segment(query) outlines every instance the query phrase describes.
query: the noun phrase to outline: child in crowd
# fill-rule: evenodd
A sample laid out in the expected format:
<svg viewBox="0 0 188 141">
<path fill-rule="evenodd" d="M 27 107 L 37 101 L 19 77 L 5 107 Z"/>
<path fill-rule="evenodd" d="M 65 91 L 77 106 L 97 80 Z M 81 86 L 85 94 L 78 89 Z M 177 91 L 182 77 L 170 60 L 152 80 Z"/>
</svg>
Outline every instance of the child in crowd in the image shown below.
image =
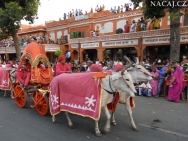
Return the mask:
<svg viewBox="0 0 188 141">
<path fill-rule="evenodd" d="M 148 81 L 146 81 L 140 85 L 139 88 L 139 96 L 143 95 L 148 97 L 152 96 L 151 95 L 152 88 Z"/>
<path fill-rule="evenodd" d="M 183 78 L 183 87 L 181 97 L 182 95 L 182 100 L 186 100 L 186 93 L 187 89 L 188 75 L 188 71 L 187 69 L 184 73 Z"/>
</svg>

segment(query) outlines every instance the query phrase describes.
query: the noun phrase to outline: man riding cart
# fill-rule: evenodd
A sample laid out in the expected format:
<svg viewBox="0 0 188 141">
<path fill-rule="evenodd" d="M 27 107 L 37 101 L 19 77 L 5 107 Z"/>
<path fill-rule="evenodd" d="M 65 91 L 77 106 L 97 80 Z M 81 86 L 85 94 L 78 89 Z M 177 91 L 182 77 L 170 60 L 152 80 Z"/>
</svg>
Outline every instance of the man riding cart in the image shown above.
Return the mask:
<svg viewBox="0 0 188 141">
<path fill-rule="evenodd" d="M 15 75 L 19 82 L 22 87 L 25 88 L 28 86 L 31 76 L 31 65 L 26 58 L 22 58 L 21 62 L 18 67 L 16 71 Z"/>
</svg>

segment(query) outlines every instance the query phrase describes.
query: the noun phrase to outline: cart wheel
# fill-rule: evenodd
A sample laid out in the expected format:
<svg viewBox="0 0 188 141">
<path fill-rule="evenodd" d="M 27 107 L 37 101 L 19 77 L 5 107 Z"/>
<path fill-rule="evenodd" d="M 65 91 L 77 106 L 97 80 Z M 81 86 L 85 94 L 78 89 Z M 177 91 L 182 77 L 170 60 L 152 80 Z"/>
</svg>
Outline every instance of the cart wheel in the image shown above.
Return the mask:
<svg viewBox="0 0 188 141">
<path fill-rule="evenodd" d="M 48 100 L 47 95 L 42 96 L 44 95 L 43 94 L 37 91 L 36 92 L 33 96 L 35 103 L 37 103 L 39 104 L 35 106 L 37 107 L 35 107 L 37 111 L 40 115 L 44 116 L 48 113 L 49 109 L 49 104 Z"/>
<path fill-rule="evenodd" d="M 27 101 L 27 97 L 26 93 L 22 88 L 20 85 L 16 85 L 14 88 L 14 93 L 15 101 L 18 106 L 18 107 L 23 108 L 26 106 Z"/>
</svg>

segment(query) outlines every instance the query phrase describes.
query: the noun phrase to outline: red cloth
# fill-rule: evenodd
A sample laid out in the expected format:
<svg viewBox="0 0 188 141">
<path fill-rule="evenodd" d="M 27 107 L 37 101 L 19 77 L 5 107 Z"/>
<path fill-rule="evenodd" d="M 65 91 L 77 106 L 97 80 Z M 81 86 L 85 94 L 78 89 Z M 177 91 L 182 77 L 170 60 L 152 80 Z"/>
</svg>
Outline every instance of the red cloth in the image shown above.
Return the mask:
<svg viewBox="0 0 188 141">
<path fill-rule="evenodd" d="M 183 80 L 187 80 L 188 78 L 187 74 L 186 76 L 185 74 L 183 77 Z M 187 86 L 187 81 L 183 81 L 183 86 Z"/>
<path fill-rule="evenodd" d="M 50 84 L 50 93 L 49 97 L 50 109 L 52 115 L 56 115 L 57 114 L 61 111 L 68 111 L 71 113 L 80 115 L 84 117 L 89 117 L 95 120 L 99 119 L 100 117 L 101 96 L 101 92 L 100 83 L 96 84 L 95 80 L 91 77 L 96 73 L 76 73 L 68 74 L 64 73 L 64 74 L 54 77 Z"/>
<path fill-rule="evenodd" d="M 115 96 L 116 97 L 114 97 L 112 102 L 108 104 L 107 105 L 108 110 L 113 111 L 111 112 L 115 112 L 117 107 L 119 103 L 120 96 L 118 92 L 117 92 Z M 130 104 L 131 108 L 135 108 L 134 98 L 132 97 L 130 97 Z"/>
<path fill-rule="evenodd" d="M 11 88 L 9 76 L 9 71 L 8 70 L 4 70 L 1 66 L 0 69 L 0 75 L 1 73 L 0 78 L 0 89 L 5 90 L 10 90 Z"/>
<path fill-rule="evenodd" d="M 90 67 L 90 72 L 102 72 L 103 70 L 102 66 L 97 64 L 92 64 Z"/>
<path fill-rule="evenodd" d="M 65 60 L 66 59 L 65 55 L 61 55 L 59 58 L 59 61 Z"/>
<path fill-rule="evenodd" d="M 113 111 L 111 112 L 115 112 L 119 102 L 119 98 L 120 98 L 118 91 L 115 96 L 116 97 L 114 97 L 112 102 L 108 104 L 107 105 L 108 110 Z"/>
<path fill-rule="evenodd" d="M 25 65 L 26 69 L 22 69 L 22 63 L 20 63 L 15 73 L 15 75 L 19 82 L 25 85 L 26 87 L 28 85 L 31 77 L 31 71 L 30 73 L 31 69 L 31 65 L 29 64 L 27 64 Z"/>
<path fill-rule="evenodd" d="M 26 58 L 22 58 L 22 62 L 26 62 Z"/>
<path fill-rule="evenodd" d="M 67 71 L 71 71 L 71 70 L 70 66 L 66 63 L 65 64 L 59 63 L 57 64 L 56 65 L 56 70 L 55 68 L 56 73 L 55 76 L 59 75 L 66 72 Z"/>
<path fill-rule="evenodd" d="M 170 81 L 171 77 L 167 77 L 169 78 L 166 80 L 166 86 L 169 86 L 170 85 Z"/>
<path fill-rule="evenodd" d="M 120 71 L 124 69 L 124 66 L 120 64 L 116 64 L 118 65 L 115 65 L 114 70 L 116 71 Z"/>
</svg>

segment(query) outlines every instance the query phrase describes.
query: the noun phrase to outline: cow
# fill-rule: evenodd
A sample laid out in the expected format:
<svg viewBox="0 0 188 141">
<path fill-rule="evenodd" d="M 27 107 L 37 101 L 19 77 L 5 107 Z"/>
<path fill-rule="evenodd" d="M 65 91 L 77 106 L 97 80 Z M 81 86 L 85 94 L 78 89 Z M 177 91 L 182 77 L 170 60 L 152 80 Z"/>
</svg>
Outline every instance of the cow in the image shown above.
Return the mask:
<svg viewBox="0 0 188 141">
<path fill-rule="evenodd" d="M 111 116 L 108 110 L 107 105 L 109 102 L 110 104 L 113 99 L 113 95 L 108 93 L 107 91 L 121 92 L 125 92 L 121 94 L 128 94 L 132 97 L 134 97 L 136 92 L 135 88 L 132 81 L 131 75 L 127 72 L 127 68 L 129 68 L 132 64 L 124 68 L 121 72 L 117 72 L 112 75 L 108 76 L 107 76 L 104 78 L 102 78 L 102 86 L 101 84 L 102 94 L 101 109 L 103 110 L 105 114 L 107 119 L 106 124 L 104 128 L 104 132 L 108 133 L 110 130 L 110 122 Z M 95 134 L 96 136 L 100 136 L 102 135 L 98 125 L 98 120 L 95 120 Z M 65 112 L 66 117 L 68 121 L 68 124 L 70 128 L 74 128 L 73 124 L 69 116 L 68 112 Z M 57 123 L 56 120 L 55 115 L 52 115 L 52 121 L 53 123 Z M 54 79 L 56 79 L 57 75 Z M 56 85 L 58 85 L 57 83 Z"/>
<path fill-rule="evenodd" d="M 135 64 L 131 64 L 133 65 L 129 68 L 127 70 L 131 76 L 131 77 L 133 81 L 133 83 L 138 83 L 144 81 L 149 81 L 153 79 L 152 76 L 143 66 L 139 65 L 139 61 L 137 57 L 137 60 Z M 123 94 L 120 94 L 120 98 L 119 103 L 124 104 L 125 104 L 127 110 L 130 118 L 131 120 L 131 125 L 133 129 L 133 130 L 137 131 L 138 129 L 135 124 L 134 120 L 133 119 L 131 107 L 130 102 L 130 97 L 131 97 L 130 95 L 123 92 Z M 112 112 L 111 120 L 111 124 L 115 126 L 116 124 L 115 118 L 114 115 L 116 113 Z M 131 62 L 127 57 L 127 62 L 128 60 L 130 64 Z"/>
</svg>

